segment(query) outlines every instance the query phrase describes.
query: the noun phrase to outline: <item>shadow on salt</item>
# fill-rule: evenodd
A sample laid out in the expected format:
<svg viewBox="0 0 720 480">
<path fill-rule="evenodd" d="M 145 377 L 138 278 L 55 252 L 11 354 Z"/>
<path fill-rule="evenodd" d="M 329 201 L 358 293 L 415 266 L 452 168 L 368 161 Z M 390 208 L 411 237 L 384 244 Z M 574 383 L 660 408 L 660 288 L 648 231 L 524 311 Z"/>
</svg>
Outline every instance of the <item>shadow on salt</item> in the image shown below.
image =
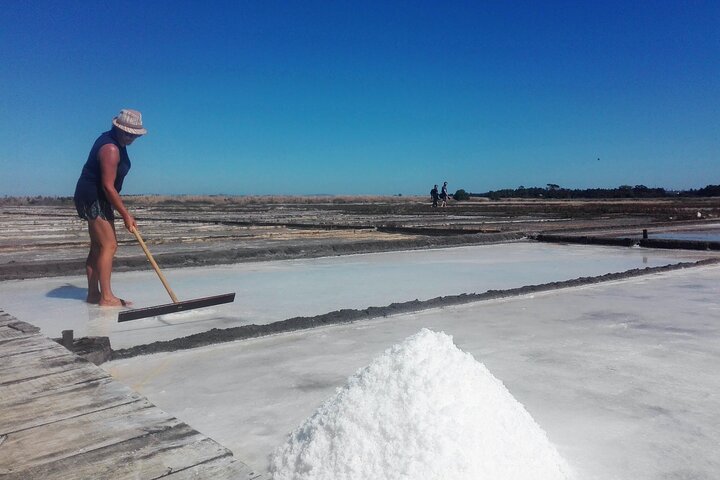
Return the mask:
<svg viewBox="0 0 720 480">
<path fill-rule="evenodd" d="M 56 298 L 72 300 L 80 300 L 84 302 L 87 297 L 88 291 L 86 287 L 79 287 L 70 283 L 65 284 L 54 288 L 47 292 L 45 296 L 49 298 Z"/>
<path fill-rule="evenodd" d="M 385 479 L 407 478 L 473 480 L 486 478 L 564 480 L 571 478 L 569 467 L 540 427 L 498 379 L 481 363 L 455 346 L 451 336 L 425 329 L 392 347 L 355 375 L 289 436 L 285 444 L 277 448 L 271 457 L 271 472 L 275 480 Z"/>
</svg>

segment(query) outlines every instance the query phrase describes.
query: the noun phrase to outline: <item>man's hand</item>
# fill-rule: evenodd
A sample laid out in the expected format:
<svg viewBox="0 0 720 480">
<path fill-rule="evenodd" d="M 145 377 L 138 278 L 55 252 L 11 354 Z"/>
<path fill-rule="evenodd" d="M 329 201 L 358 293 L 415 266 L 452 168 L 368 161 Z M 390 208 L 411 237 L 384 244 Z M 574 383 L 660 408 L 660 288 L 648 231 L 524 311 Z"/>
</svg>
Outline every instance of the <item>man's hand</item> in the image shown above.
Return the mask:
<svg viewBox="0 0 720 480">
<path fill-rule="evenodd" d="M 133 216 L 129 214 L 128 214 L 124 216 L 123 217 L 124 224 L 126 229 L 130 232 L 137 228 L 137 224 Z"/>
</svg>

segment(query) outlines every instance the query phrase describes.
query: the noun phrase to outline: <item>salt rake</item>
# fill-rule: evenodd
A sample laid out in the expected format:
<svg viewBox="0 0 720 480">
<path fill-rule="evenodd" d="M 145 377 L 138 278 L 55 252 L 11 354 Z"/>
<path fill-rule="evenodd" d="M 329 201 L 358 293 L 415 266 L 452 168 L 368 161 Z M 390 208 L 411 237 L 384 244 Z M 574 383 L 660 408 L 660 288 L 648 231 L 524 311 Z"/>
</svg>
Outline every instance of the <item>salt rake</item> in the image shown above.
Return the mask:
<svg viewBox="0 0 720 480">
<path fill-rule="evenodd" d="M 180 302 L 174 293 L 146 245 L 139 232 L 135 227 L 130 230 L 134 235 L 142 248 L 147 258 L 151 264 L 171 298 L 173 303 L 123 311 L 118 314 L 118 322 L 122 322 L 161 315 L 233 302 L 235 297 L 235 293 L 226 294 L 189 300 Z"/>
</svg>

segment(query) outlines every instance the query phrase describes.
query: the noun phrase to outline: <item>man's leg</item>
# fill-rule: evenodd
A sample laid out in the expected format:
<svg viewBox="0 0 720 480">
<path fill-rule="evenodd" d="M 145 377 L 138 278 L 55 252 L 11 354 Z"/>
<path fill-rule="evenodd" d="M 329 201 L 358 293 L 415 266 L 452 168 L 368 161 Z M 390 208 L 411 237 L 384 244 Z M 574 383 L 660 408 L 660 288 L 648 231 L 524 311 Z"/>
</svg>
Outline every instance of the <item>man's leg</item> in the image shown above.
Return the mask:
<svg viewBox="0 0 720 480">
<path fill-rule="evenodd" d="M 100 306 L 122 306 L 124 302 L 113 294 L 111 286 L 111 279 L 113 258 L 117 249 L 117 243 L 114 223 L 99 217 L 89 221 L 89 227 L 91 242 L 97 245 L 97 255 L 94 256 L 94 264 L 91 265 L 92 274 L 97 276 L 100 290 L 100 298 L 98 302 Z"/>
<path fill-rule="evenodd" d="M 100 247 L 93 239 L 92 233 L 90 233 L 91 242 L 90 249 L 86 262 L 86 271 L 88 283 L 88 291 L 86 301 L 89 303 L 95 304 L 99 303 L 101 296 L 98 273 L 96 265 Z M 88 226 L 89 231 L 91 231 L 89 224 Z"/>
</svg>

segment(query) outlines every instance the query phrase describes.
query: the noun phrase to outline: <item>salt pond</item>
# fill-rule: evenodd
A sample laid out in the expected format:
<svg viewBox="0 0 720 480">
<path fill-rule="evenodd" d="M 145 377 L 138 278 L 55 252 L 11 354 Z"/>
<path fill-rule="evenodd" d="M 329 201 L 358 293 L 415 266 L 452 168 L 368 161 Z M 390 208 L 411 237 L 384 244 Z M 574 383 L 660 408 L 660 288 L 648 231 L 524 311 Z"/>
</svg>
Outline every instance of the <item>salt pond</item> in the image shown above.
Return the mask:
<svg viewBox="0 0 720 480">
<path fill-rule="evenodd" d="M 62 277 L 0 282 L 0 308 L 17 317 L 39 326 L 46 335 L 56 337 L 65 329 L 73 329 L 77 337 L 89 335 L 109 336 L 114 349 L 176 338 L 208 330 L 255 323 L 262 324 L 297 316 L 312 316 L 343 308 L 364 308 L 417 299 L 423 300 L 439 296 L 483 292 L 490 289 L 504 289 L 685 261 L 693 261 L 709 256 L 708 252 L 690 252 L 586 246 L 567 246 L 522 242 L 509 244 L 357 255 L 325 258 L 238 264 L 216 267 L 171 269 L 165 272 L 171 285 L 181 300 L 237 291 L 235 303 L 211 308 L 117 324 L 117 311 L 85 304 L 86 282 L 84 277 Z M 152 270 L 140 272 L 123 272 L 112 275 L 115 293 L 135 302 L 134 308 L 169 303 L 168 296 Z"/>
<path fill-rule="evenodd" d="M 269 455 L 358 369 L 366 366 L 386 349 L 425 327 L 452 335 L 457 346 L 483 364 L 529 412 L 580 480 L 720 478 L 717 448 L 720 443 L 720 377 L 716 372 L 720 354 L 720 267 L 712 266 L 652 275 L 622 281 L 397 316 L 170 353 L 139 357 L 104 364 L 107 370 L 163 408 L 233 450 L 236 456 L 261 470 L 267 468 Z M 391 291 L 396 287 L 386 282 L 385 287 Z"/>
<path fill-rule="evenodd" d="M 708 223 L 708 224 L 692 226 L 692 227 L 687 226 L 683 228 L 664 229 L 660 228 L 654 229 L 650 229 L 648 233 L 649 238 L 654 239 L 664 239 L 669 240 L 692 241 L 720 242 L 720 224 L 716 223 Z"/>
<path fill-rule="evenodd" d="M 720 242 L 720 230 L 704 230 L 702 231 L 690 231 L 668 232 L 654 234 L 649 234 L 649 238 L 656 239 L 678 240 L 685 241 L 697 241 L 716 242 Z"/>
</svg>

